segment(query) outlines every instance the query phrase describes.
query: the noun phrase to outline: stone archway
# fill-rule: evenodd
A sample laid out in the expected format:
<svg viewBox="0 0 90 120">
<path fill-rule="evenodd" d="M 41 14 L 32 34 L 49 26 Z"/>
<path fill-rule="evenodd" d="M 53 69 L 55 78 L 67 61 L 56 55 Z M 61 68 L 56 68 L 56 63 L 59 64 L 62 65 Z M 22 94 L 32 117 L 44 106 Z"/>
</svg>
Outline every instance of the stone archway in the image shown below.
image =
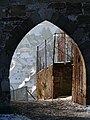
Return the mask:
<svg viewBox="0 0 90 120">
<path fill-rule="evenodd" d="M 21 40 L 26 34 L 28 32 L 34 27 L 38 24 L 45 20 L 47 20 L 51 22 L 60 28 L 64 31 L 71 37 L 72 37 L 75 42 L 78 46 L 83 56 L 85 62 L 86 70 L 86 75 L 87 87 L 86 100 L 86 104 L 90 104 L 90 100 L 89 102 L 90 96 L 89 91 L 90 87 L 89 86 L 90 82 L 89 81 L 90 77 L 90 73 L 89 68 L 90 70 L 90 65 L 89 61 L 90 59 L 90 55 L 88 54 L 90 50 L 90 43 L 89 39 L 86 35 L 84 29 L 84 28 L 79 27 L 76 23 L 68 19 L 68 15 L 67 17 L 62 15 L 57 11 L 49 9 L 45 11 L 44 12 L 43 10 L 44 14 L 39 14 L 36 11 L 31 13 L 30 17 L 26 18 L 21 24 L 16 26 L 10 33 L 11 38 L 10 36 L 9 38 L 6 42 L 5 44 L 4 51 L 3 49 L 0 59 L 4 62 L 1 62 L 1 66 L 5 66 L 4 67 L 2 70 L 2 77 L 1 85 L 2 83 L 2 86 L 5 81 L 5 86 L 9 86 L 9 79 L 8 81 L 9 71 L 10 65 L 13 54 L 17 46 Z M 5 94 L 7 94 L 7 90 L 9 95 L 9 87 L 7 87 L 8 89 L 4 88 Z M 3 94 L 3 90 L 1 90 L 2 92 Z M 6 96 L 7 98 L 9 97 L 7 96 Z M 3 75 L 4 73 L 4 77 Z M 3 98 L 3 95 L 2 96 Z"/>
</svg>

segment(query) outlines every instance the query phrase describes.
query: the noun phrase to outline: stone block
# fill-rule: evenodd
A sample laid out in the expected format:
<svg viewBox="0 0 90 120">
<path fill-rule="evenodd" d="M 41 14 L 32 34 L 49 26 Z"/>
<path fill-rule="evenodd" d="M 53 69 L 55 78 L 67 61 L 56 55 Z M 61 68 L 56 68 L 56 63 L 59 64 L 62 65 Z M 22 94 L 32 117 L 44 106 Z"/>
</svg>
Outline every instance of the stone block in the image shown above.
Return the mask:
<svg viewBox="0 0 90 120">
<path fill-rule="evenodd" d="M 55 11 L 52 15 L 51 22 L 55 24 L 56 23 L 58 23 L 60 15 L 60 13 L 56 12 Z"/>
<path fill-rule="evenodd" d="M 24 35 L 28 33 L 34 26 L 35 28 L 35 25 L 31 19 L 29 18 L 27 18 L 27 19 L 23 21 L 20 27 L 21 27 L 22 34 L 24 34 Z"/>
<path fill-rule="evenodd" d="M 83 6 L 84 14 L 90 14 L 90 3 L 84 3 Z"/>
<path fill-rule="evenodd" d="M 10 7 L 10 14 L 8 15 L 13 16 L 25 16 L 26 15 L 25 8 L 26 10 L 25 5 L 13 5 L 11 6 Z"/>
<path fill-rule="evenodd" d="M 60 2 L 53 2 L 49 4 L 48 7 L 49 8 L 59 9 L 57 10 L 62 9 L 63 9 L 67 6 L 66 5 L 63 1 L 62 3 Z"/>
<path fill-rule="evenodd" d="M 6 7 L 0 7 L 0 18 L 6 17 L 5 8 Z"/>
<path fill-rule="evenodd" d="M 20 33 L 22 32 L 20 28 L 20 26 L 17 26 L 10 32 L 12 36 L 15 36 L 15 38 L 19 37 Z"/>
<path fill-rule="evenodd" d="M 80 15 L 80 17 L 79 15 L 77 19 L 78 23 L 79 24 L 85 24 L 83 25 L 88 24 L 90 24 L 90 15 Z"/>
<path fill-rule="evenodd" d="M 82 7 L 81 3 L 72 3 L 68 2 L 66 3 L 67 9 L 66 13 L 70 15 L 71 14 L 75 15 L 78 14 L 82 13 Z"/>
<path fill-rule="evenodd" d="M 46 20 L 50 21 L 53 13 L 53 10 L 51 9 L 44 9 L 46 8 L 39 10 L 39 12 L 38 12 L 42 20 L 42 21 Z M 38 20 L 38 17 L 37 18 Z"/>
<path fill-rule="evenodd" d="M 84 48 L 84 44 L 83 46 L 83 50 L 82 48 L 81 51 L 83 55 L 85 62 L 88 64 L 90 60 L 90 54 L 87 54 L 90 52 L 90 48 L 88 47 L 86 48 L 88 49 Z"/>
<path fill-rule="evenodd" d="M 83 28 L 79 28 L 77 29 L 76 29 L 74 33 L 72 35 L 73 38 L 77 44 L 81 41 L 79 40 L 83 40 L 81 39 L 85 36 L 85 32 Z"/>
<path fill-rule="evenodd" d="M 27 5 L 29 0 L 21 0 L 23 1 L 19 0 L 10 0 L 10 4 L 15 4 L 13 5 L 17 4 L 15 5 L 19 4 L 23 5 L 21 4 L 26 4 L 27 2 Z"/>
<path fill-rule="evenodd" d="M 7 6 L 9 4 L 9 0 L 0 0 L 0 6 Z"/>
<path fill-rule="evenodd" d="M 78 3 L 83 2 L 81 3 L 85 2 L 83 3 L 88 2 L 90 1 L 88 0 L 72 0 L 74 1 L 70 0 L 67 0 L 67 2 L 74 3 Z"/>
<path fill-rule="evenodd" d="M 5 92 L 10 91 L 10 86 L 9 81 L 5 80 L 2 80 L 1 84 L 1 88 L 2 92 Z"/>
<path fill-rule="evenodd" d="M 67 33 L 68 35 L 68 33 L 71 34 L 76 30 L 77 26 L 77 24 L 73 23 L 75 22 L 69 21 L 68 22 L 66 25 L 65 30 Z"/>
<path fill-rule="evenodd" d="M 86 35 L 82 34 L 84 35 L 80 40 L 79 38 L 78 45 L 82 47 L 83 44 L 85 44 L 85 42 L 89 42 L 89 39 L 87 35 L 85 34 Z"/>
<path fill-rule="evenodd" d="M 65 30 L 63 29 L 65 25 L 66 27 L 66 25 L 68 22 L 69 21 L 67 17 L 65 17 L 59 13 L 54 13 L 52 16 L 51 22 L 56 25 L 57 25 L 60 29 Z"/>
<path fill-rule="evenodd" d="M 90 33 L 90 24 L 87 24 L 84 29 L 85 29 L 86 32 Z M 90 37 L 89 36 L 89 38 L 90 38 Z"/>
<path fill-rule="evenodd" d="M 90 41 L 85 41 L 84 43 L 80 45 L 80 47 L 82 50 L 83 51 L 89 51 L 90 49 Z"/>
<path fill-rule="evenodd" d="M 32 22 L 33 20 L 34 25 L 38 25 L 40 23 L 44 21 L 42 20 L 40 15 L 38 11 L 33 11 L 30 16 L 31 20 Z"/>
</svg>

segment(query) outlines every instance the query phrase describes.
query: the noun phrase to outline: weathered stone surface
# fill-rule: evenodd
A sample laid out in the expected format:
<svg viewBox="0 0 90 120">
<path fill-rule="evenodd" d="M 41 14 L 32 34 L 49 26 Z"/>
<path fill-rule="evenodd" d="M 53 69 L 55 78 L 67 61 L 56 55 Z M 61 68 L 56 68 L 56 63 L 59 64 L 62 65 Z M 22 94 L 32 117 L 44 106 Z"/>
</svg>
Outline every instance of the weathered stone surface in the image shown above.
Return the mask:
<svg viewBox="0 0 90 120">
<path fill-rule="evenodd" d="M 9 81 L 5 80 L 4 79 L 1 83 L 1 86 L 2 92 L 6 92 L 10 90 L 9 85 Z"/>
<path fill-rule="evenodd" d="M 51 22 L 53 23 L 63 30 L 63 27 L 65 32 L 65 30 L 64 26 L 66 26 L 68 22 L 69 21 L 67 17 L 65 17 L 62 15 L 60 14 L 59 16 L 59 13 L 54 13 L 52 16 Z M 55 19 L 55 20 L 54 21 L 54 19 Z"/>
<path fill-rule="evenodd" d="M 79 28 L 77 29 L 76 29 L 72 35 L 72 36 L 77 44 L 79 44 L 79 43 L 83 38 L 85 36 L 85 32 L 83 28 Z"/>
<path fill-rule="evenodd" d="M 61 2 L 53 2 L 49 4 L 48 7 L 49 8 L 59 9 L 57 10 L 61 9 L 66 8 L 66 6 L 65 2 L 59 3 Z"/>
<path fill-rule="evenodd" d="M 11 16 L 25 16 L 26 12 L 25 11 L 25 5 L 14 5 L 10 6 L 9 16 L 10 15 Z"/>
<path fill-rule="evenodd" d="M 53 96 L 53 90 L 52 92 L 53 88 L 52 86 L 53 84 L 53 75 L 52 77 L 53 71 L 53 66 L 51 66 L 41 71 L 37 74 L 37 81 L 36 85 L 37 97 L 39 99 L 46 99 L 54 97 Z"/>
<path fill-rule="evenodd" d="M 67 95 L 65 96 L 71 95 L 72 87 L 72 67 L 71 63 L 65 63 L 67 64 L 61 63 L 55 63 L 54 65 L 47 68 L 39 72 L 38 71 L 37 78 L 37 88 L 36 86 L 37 92 L 37 98 L 40 99 L 56 98 L 61 97 L 59 96 L 63 96 Z"/>
<path fill-rule="evenodd" d="M 68 35 L 68 31 L 69 29 L 69 34 L 75 33 L 73 32 L 76 30 L 77 26 L 78 25 L 71 21 L 67 21 L 69 22 L 65 25 L 65 27 L 66 25 L 65 30 L 67 33 Z"/>
<path fill-rule="evenodd" d="M 77 21 L 78 19 L 78 24 L 84 24 L 82 25 L 86 24 L 90 24 L 90 15 L 80 15 L 79 17 L 78 15 Z"/>
<path fill-rule="evenodd" d="M 85 3 L 83 4 L 84 14 L 90 14 L 90 3 Z"/>
<path fill-rule="evenodd" d="M 43 8 L 40 10 L 38 11 L 40 12 L 38 12 L 42 20 L 46 20 L 44 19 L 48 20 L 52 20 L 51 19 L 53 13 L 53 11 L 54 10 L 50 9 L 45 8 L 47 9 Z"/>
<path fill-rule="evenodd" d="M 67 9 L 67 14 L 81 14 L 82 12 L 82 7 L 81 3 L 72 3 L 68 2 L 66 3 Z"/>
</svg>

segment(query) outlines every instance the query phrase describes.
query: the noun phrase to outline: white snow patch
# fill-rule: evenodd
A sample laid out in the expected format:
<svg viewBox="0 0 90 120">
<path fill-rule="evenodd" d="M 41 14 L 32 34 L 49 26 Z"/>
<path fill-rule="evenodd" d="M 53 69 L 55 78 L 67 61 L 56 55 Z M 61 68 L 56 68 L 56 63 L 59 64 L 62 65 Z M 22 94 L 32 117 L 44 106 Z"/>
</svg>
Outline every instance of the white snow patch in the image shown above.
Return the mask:
<svg viewBox="0 0 90 120">
<path fill-rule="evenodd" d="M 67 97 L 60 98 L 52 99 L 48 99 L 44 101 L 51 101 L 54 100 L 52 101 L 64 100 L 64 101 L 68 100 L 72 100 L 72 96 Z"/>
<path fill-rule="evenodd" d="M 70 97 L 59 98 L 53 99 L 48 99 L 44 101 L 50 101 L 48 102 L 52 101 L 55 102 L 64 101 L 64 102 L 63 106 L 66 107 L 67 110 L 66 104 L 67 106 L 67 104 L 73 107 L 74 109 L 75 110 L 79 112 L 84 112 L 90 115 L 90 105 L 86 106 L 81 105 L 77 103 L 74 103 L 72 100 L 72 96 L 68 96 Z"/>
<path fill-rule="evenodd" d="M 32 93 L 36 90 L 36 86 L 33 86 L 32 89 Z"/>
<path fill-rule="evenodd" d="M 72 100 L 72 96 L 68 96 L 70 97 L 60 98 L 60 100 Z"/>
<path fill-rule="evenodd" d="M 69 14 L 68 19 L 72 21 L 77 21 L 77 16 L 71 15 L 70 16 Z"/>
</svg>

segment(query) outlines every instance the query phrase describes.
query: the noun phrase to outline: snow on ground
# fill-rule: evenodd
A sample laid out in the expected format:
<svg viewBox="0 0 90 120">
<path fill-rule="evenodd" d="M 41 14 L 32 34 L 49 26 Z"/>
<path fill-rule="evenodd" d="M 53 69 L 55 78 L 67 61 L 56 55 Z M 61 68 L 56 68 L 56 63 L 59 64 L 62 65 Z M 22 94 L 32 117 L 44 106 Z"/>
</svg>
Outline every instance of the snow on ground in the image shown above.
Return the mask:
<svg viewBox="0 0 90 120">
<path fill-rule="evenodd" d="M 0 114 L 0 120 L 32 120 L 24 116 L 15 114 Z"/>
<path fill-rule="evenodd" d="M 72 96 L 68 96 L 70 97 L 59 98 L 55 99 L 49 99 L 44 101 L 51 101 L 56 102 L 61 101 L 65 101 L 63 107 L 65 107 L 68 103 L 68 105 L 73 106 L 74 110 L 82 112 L 86 112 L 90 113 L 90 105 L 86 106 L 81 105 L 77 103 L 72 102 Z M 68 109 L 67 106 L 66 109 Z"/>
</svg>

